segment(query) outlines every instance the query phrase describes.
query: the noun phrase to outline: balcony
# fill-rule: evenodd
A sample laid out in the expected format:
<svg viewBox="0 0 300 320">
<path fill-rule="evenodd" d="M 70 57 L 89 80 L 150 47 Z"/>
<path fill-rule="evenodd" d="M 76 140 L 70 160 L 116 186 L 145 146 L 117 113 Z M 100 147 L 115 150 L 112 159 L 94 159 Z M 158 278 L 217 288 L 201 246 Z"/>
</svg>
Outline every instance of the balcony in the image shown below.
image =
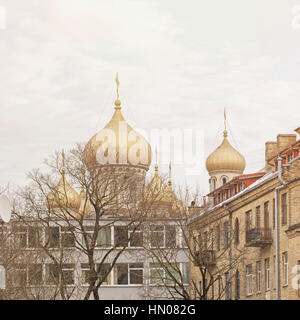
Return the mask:
<svg viewBox="0 0 300 320">
<path fill-rule="evenodd" d="M 272 238 L 271 229 L 267 228 L 256 228 L 246 231 L 246 242 L 245 246 L 250 247 L 264 247 L 268 246 L 272 244 Z"/>
<path fill-rule="evenodd" d="M 211 267 L 216 265 L 216 260 L 215 251 L 213 250 L 208 250 L 206 249 L 200 252 L 201 251 L 198 251 L 196 252 L 195 257 L 194 266 Z"/>
</svg>

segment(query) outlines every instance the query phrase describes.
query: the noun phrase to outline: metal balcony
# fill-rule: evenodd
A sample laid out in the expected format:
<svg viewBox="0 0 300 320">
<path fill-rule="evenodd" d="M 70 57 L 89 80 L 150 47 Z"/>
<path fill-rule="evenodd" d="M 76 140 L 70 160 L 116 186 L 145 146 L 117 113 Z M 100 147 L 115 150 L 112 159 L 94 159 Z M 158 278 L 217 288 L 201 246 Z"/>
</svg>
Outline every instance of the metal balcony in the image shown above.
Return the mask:
<svg viewBox="0 0 300 320">
<path fill-rule="evenodd" d="M 194 265 L 197 266 L 207 267 L 211 267 L 216 265 L 216 258 L 215 251 L 213 250 L 209 250 L 205 249 L 200 252 L 201 251 L 197 251 L 195 254 L 195 258 Z"/>
<path fill-rule="evenodd" d="M 268 246 L 272 244 L 272 238 L 271 229 L 269 228 L 255 228 L 250 230 L 246 231 L 246 242 L 245 246 L 250 247 L 264 247 Z"/>
</svg>

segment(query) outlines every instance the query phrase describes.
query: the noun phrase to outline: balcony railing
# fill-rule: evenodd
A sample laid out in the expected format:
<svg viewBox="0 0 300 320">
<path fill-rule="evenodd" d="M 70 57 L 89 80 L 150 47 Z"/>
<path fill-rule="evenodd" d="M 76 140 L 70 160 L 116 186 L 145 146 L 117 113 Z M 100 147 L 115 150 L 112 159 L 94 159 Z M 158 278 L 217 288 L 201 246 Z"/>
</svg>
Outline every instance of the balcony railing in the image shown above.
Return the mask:
<svg viewBox="0 0 300 320">
<path fill-rule="evenodd" d="M 205 249 L 200 252 L 201 251 L 197 251 L 195 254 L 195 258 L 194 265 L 197 266 L 203 266 L 210 267 L 215 265 L 216 263 L 216 258 L 215 251 L 213 250 L 209 250 Z"/>
<path fill-rule="evenodd" d="M 247 231 L 246 232 L 246 246 L 259 247 L 264 247 L 272 244 L 272 236 L 271 229 L 269 228 L 255 228 Z"/>
</svg>

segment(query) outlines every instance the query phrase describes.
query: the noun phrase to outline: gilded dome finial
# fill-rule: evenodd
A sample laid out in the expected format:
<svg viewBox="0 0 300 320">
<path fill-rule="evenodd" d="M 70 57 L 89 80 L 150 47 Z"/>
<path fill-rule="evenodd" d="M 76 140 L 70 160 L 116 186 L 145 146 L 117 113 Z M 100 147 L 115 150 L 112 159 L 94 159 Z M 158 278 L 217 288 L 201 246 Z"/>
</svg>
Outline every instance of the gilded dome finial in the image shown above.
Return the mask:
<svg viewBox="0 0 300 320">
<path fill-rule="evenodd" d="M 155 174 L 159 173 L 158 172 L 158 158 L 157 145 L 155 148 Z"/>
<path fill-rule="evenodd" d="M 226 109 L 224 106 L 224 130 L 223 134 L 225 138 L 228 136 L 227 128 L 227 124 L 226 120 L 227 122 L 226 117 Z"/>
<path fill-rule="evenodd" d="M 171 162 L 170 160 L 169 167 L 169 179 L 168 184 L 170 187 L 172 183 L 171 180 Z"/>
<path fill-rule="evenodd" d="M 118 76 L 118 72 L 117 71 L 115 80 L 116 84 L 116 88 L 117 98 L 115 101 L 115 107 L 116 105 L 115 109 L 121 109 L 120 104 L 121 106 L 121 101 L 119 99 L 119 86 L 120 84 Z"/>
</svg>

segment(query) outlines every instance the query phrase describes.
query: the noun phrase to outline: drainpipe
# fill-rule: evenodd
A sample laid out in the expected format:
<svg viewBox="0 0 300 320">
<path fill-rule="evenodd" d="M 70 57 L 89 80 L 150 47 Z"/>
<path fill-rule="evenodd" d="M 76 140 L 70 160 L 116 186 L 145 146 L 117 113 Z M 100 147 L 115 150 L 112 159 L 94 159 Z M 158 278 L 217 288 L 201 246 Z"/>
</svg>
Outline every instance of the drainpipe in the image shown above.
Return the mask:
<svg viewBox="0 0 300 320">
<path fill-rule="evenodd" d="M 286 183 L 283 179 L 282 176 L 282 158 L 278 156 L 278 178 L 280 181 L 281 185 L 275 188 L 274 193 L 275 191 L 275 274 L 276 294 L 276 300 L 279 300 L 279 290 L 280 286 L 279 271 L 279 229 L 278 204 L 278 200 L 279 190 L 285 187 Z"/>
</svg>

